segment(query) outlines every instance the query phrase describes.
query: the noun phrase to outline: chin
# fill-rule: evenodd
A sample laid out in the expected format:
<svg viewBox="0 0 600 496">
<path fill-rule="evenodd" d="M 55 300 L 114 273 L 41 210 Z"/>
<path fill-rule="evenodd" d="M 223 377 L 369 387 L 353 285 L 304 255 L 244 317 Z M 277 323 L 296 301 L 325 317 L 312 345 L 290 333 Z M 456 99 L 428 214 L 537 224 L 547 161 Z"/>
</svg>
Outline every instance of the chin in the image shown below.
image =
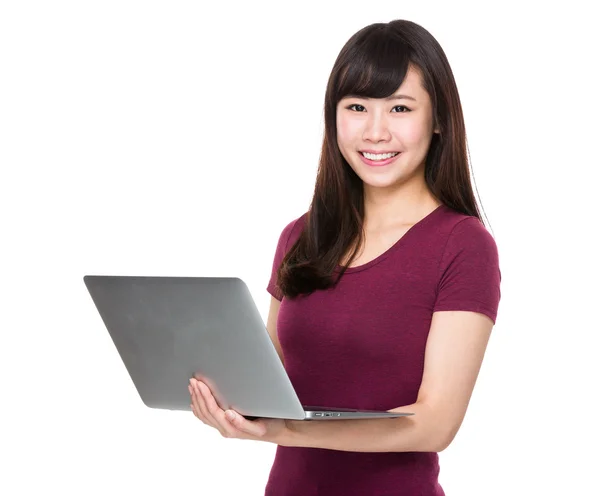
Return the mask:
<svg viewBox="0 0 600 496">
<path fill-rule="evenodd" d="M 403 171 L 396 171 L 396 174 L 377 175 L 371 174 L 363 174 L 359 175 L 364 185 L 372 188 L 389 189 L 394 188 L 396 189 L 405 187 L 416 182 L 424 182 L 424 171 L 417 169 L 411 172 Z"/>
<path fill-rule="evenodd" d="M 363 185 L 373 188 L 378 188 L 385 189 L 397 186 L 403 182 L 402 178 L 389 178 L 391 179 L 382 178 L 362 177 Z"/>
</svg>

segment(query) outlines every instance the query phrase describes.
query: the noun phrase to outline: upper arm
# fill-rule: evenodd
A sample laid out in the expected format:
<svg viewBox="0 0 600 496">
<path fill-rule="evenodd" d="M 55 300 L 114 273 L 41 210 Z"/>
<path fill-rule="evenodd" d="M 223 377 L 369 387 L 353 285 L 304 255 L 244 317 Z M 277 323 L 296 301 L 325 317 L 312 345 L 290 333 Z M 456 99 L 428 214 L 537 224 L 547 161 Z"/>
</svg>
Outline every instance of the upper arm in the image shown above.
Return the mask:
<svg viewBox="0 0 600 496">
<path fill-rule="evenodd" d="M 281 303 L 279 300 L 272 296 L 271 299 L 266 327 L 270 337 L 283 364 L 283 355 L 277 334 L 277 321 L 279 310 Z"/>
<path fill-rule="evenodd" d="M 458 431 L 466 412 L 484 356 L 488 341 L 494 324 L 490 318 L 480 313 L 467 311 L 441 311 L 434 312 L 426 347 L 423 378 L 419 391 L 417 402 L 426 405 L 432 413 L 432 429 L 436 429 L 435 436 L 439 441 L 441 451 L 449 445 Z"/>
</svg>

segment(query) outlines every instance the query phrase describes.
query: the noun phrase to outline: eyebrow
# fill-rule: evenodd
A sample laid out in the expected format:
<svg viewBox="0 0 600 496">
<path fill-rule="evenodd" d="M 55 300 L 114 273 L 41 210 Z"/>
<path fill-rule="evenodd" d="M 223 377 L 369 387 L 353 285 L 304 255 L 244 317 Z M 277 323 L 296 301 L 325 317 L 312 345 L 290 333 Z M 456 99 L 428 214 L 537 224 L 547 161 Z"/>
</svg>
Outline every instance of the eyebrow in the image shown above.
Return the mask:
<svg viewBox="0 0 600 496">
<path fill-rule="evenodd" d="M 415 101 L 417 100 L 413 97 L 408 95 L 398 94 L 396 95 L 392 95 L 386 98 L 386 101 L 397 99 L 407 99 Z"/>
<path fill-rule="evenodd" d="M 394 94 L 396 95 L 392 95 L 385 98 L 386 101 L 389 101 L 397 99 L 406 99 L 411 100 L 416 102 L 417 101 L 415 98 L 408 95 L 400 94 Z M 343 98 L 357 98 L 366 100 L 370 100 L 373 98 L 363 96 L 355 95 L 347 95 L 347 96 Z"/>
</svg>

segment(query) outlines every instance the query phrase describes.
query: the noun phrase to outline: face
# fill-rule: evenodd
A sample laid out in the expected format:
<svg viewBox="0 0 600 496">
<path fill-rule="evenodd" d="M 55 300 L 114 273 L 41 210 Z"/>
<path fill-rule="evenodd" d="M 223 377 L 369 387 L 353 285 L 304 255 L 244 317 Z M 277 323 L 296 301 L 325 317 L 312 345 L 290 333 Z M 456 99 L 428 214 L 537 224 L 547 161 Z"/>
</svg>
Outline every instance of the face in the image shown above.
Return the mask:
<svg viewBox="0 0 600 496">
<path fill-rule="evenodd" d="M 342 99 L 337 105 L 337 141 L 341 152 L 348 163 L 365 184 L 365 188 L 393 188 L 416 178 L 424 179 L 425 161 L 433 133 L 439 131 L 433 128 L 433 121 L 431 101 L 427 92 L 422 88 L 420 72 L 411 67 L 404 81 L 395 93 L 388 98 L 376 99 L 349 96 Z"/>
</svg>

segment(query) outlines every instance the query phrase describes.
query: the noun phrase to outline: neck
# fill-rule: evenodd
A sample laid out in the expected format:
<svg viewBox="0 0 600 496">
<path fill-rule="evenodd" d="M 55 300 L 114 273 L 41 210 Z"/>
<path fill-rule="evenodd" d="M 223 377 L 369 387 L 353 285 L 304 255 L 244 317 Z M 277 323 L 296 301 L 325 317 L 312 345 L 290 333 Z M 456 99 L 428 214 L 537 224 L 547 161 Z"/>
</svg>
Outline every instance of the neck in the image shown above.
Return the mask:
<svg viewBox="0 0 600 496">
<path fill-rule="evenodd" d="M 364 189 L 365 213 L 364 226 L 366 230 L 379 230 L 393 225 L 404 224 L 412 225 L 420 220 L 440 205 L 440 201 L 435 198 L 424 181 L 415 181 L 411 184 L 404 184 L 394 189 L 373 187 L 366 185 Z"/>
</svg>

